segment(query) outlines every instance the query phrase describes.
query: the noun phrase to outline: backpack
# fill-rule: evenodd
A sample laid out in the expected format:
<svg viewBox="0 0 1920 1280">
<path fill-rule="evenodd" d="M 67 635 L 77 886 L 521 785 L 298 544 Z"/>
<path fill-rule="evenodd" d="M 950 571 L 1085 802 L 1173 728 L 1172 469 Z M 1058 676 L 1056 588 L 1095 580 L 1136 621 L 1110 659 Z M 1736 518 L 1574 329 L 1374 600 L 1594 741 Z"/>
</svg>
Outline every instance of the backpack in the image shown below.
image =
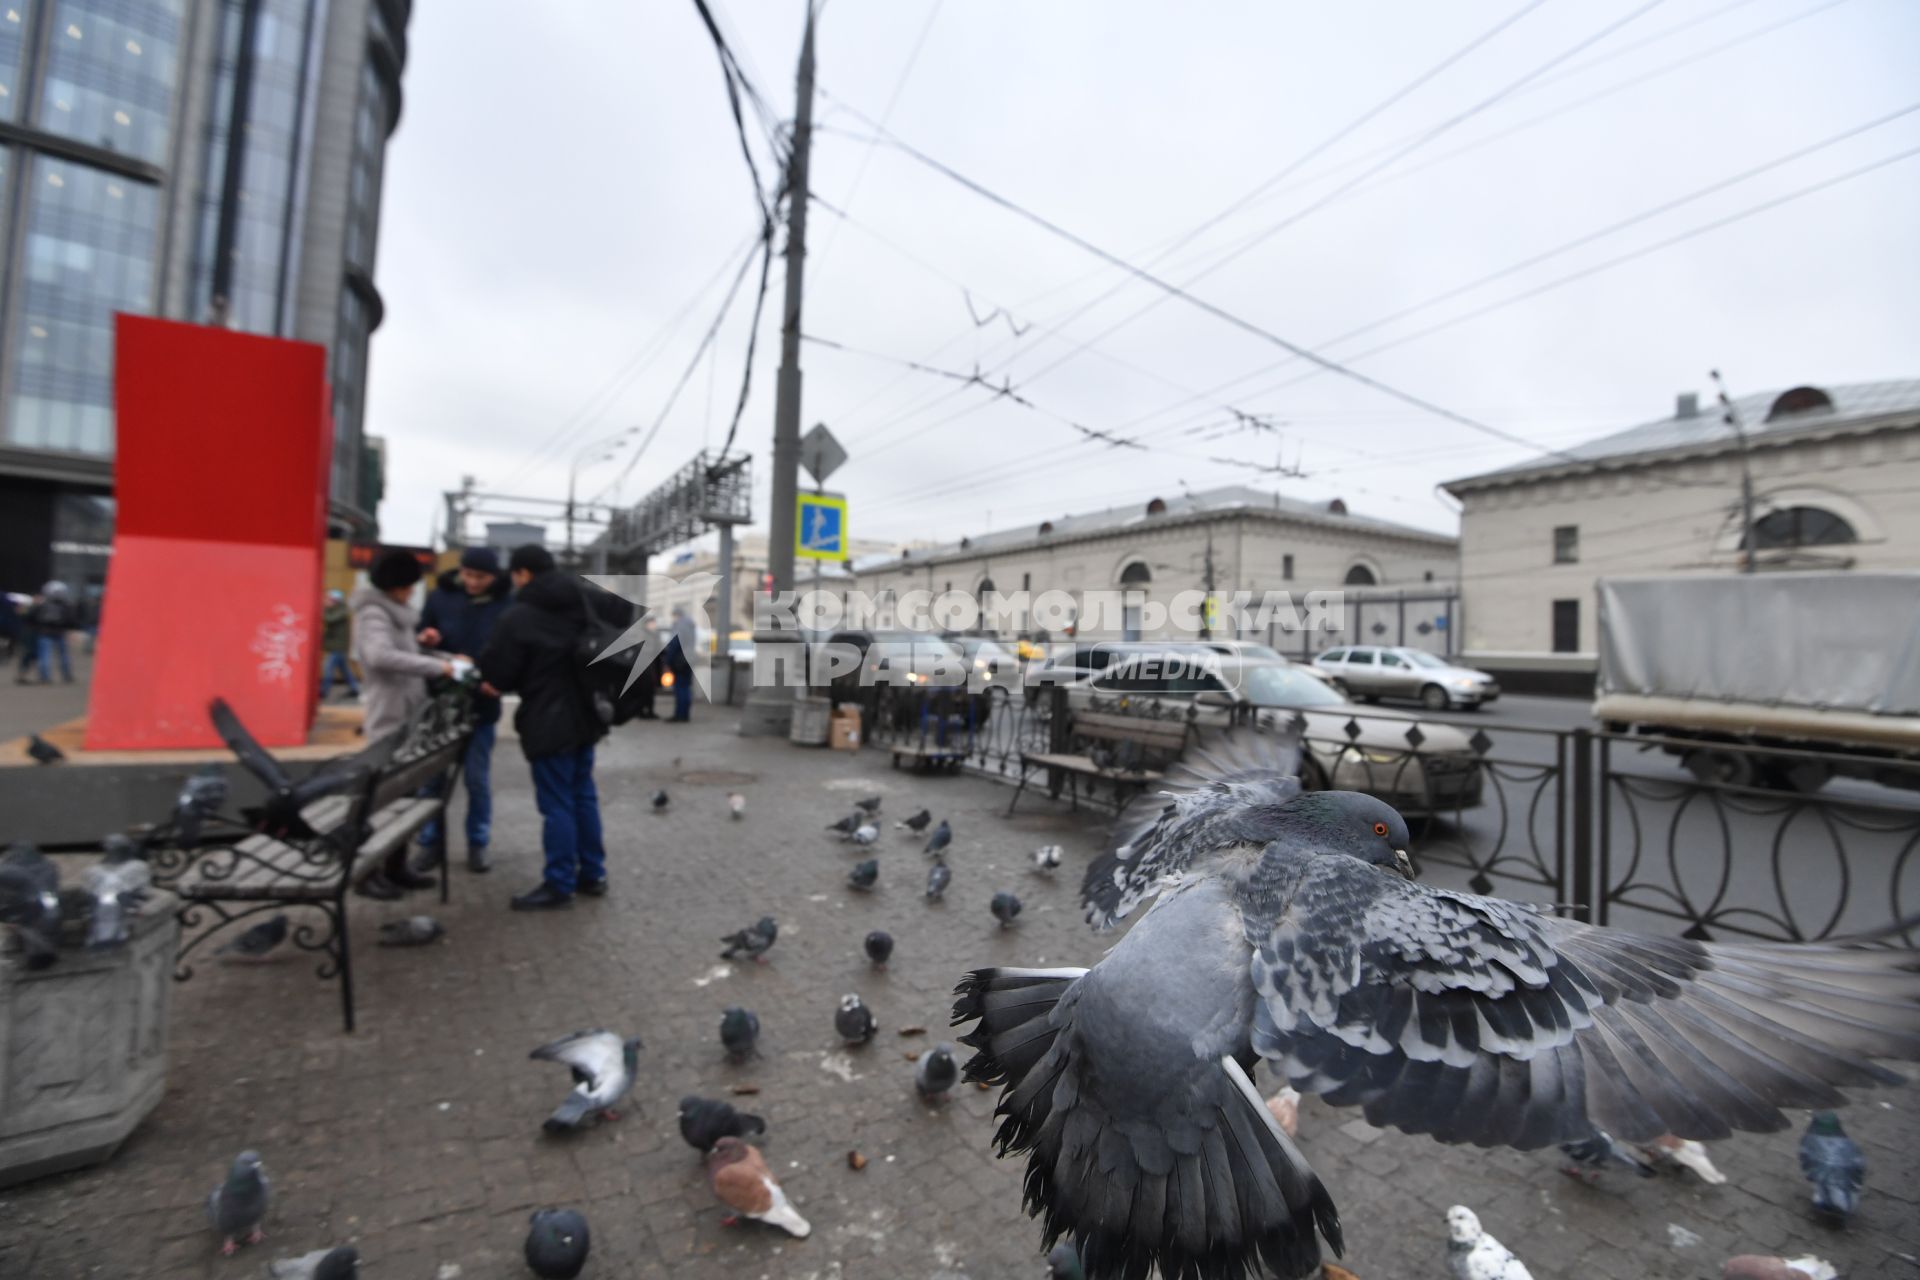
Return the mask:
<svg viewBox="0 0 1920 1280">
<path fill-rule="evenodd" d="M 593 597 L 582 580 L 575 576 L 586 619 L 575 645 L 575 671 L 600 723 L 607 727 L 623 725 L 636 716 L 651 689 L 629 690 L 627 685 L 643 647 L 636 643 L 611 654 L 609 650 L 627 630 L 626 626 L 609 620 L 595 608 Z"/>
</svg>

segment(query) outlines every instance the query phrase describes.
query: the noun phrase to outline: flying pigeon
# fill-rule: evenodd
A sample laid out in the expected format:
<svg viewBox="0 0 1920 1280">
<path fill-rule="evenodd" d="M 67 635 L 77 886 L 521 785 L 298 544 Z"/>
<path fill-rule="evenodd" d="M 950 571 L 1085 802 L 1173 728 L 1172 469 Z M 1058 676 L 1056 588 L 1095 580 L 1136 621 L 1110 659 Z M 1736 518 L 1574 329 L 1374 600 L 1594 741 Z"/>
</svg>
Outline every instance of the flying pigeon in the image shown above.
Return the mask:
<svg viewBox="0 0 1920 1280">
<path fill-rule="evenodd" d="M 289 919 L 285 913 L 278 913 L 268 919 L 248 928 L 231 941 L 216 950 L 215 955 L 235 955 L 247 958 L 260 958 L 272 952 L 285 941 L 289 930 Z"/>
<path fill-rule="evenodd" d="M 12 843 L 0 857 L 0 923 L 14 925 L 30 970 L 40 970 L 52 965 L 57 957 L 61 915 L 58 867 L 29 842 Z"/>
<path fill-rule="evenodd" d="M 765 1134 L 767 1126 L 761 1117 L 739 1111 L 727 1102 L 690 1095 L 680 1100 L 678 1116 L 681 1135 L 690 1146 L 703 1153 L 710 1151 L 718 1140 L 724 1137 L 743 1139 Z"/>
<path fill-rule="evenodd" d="M 1085 1280 L 1085 1274 L 1078 1253 L 1070 1243 L 1063 1242 L 1053 1246 L 1047 1256 L 1047 1280 Z"/>
<path fill-rule="evenodd" d="M 31 758 L 41 765 L 49 765 L 66 761 L 66 755 L 61 749 L 34 732 L 29 738 L 28 753 Z"/>
<path fill-rule="evenodd" d="M 851 838 L 854 832 L 860 828 L 865 822 L 865 815 L 856 811 L 825 827 L 826 831 L 838 834 L 845 838 Z"/>
<path fill-rule="evenodd" d="M 358 1275 L 359 1254 L 353 1246 L 340 1246 L 336 1248 L 317 1250 L 298 1258 L 272 1261 L 267 1272 L 271 1280 L 354 1280 Z"/>
<path fill-rule="evenodd" d="M 1033 851 L 1032 856 L 1035 872 L 1041 874 L 1051 874 L 1060 866 L 1063 854 L 1062 847 L 1056 844 L 1039 846 Z"/>
<path fill-rule="evenodd" d="M 1593 1185 L 1611 1164 L 1616 1163 L 1633 1170 L 1641 1178 L 1657 1177 L 1657 1170 L 1648 1162 L 1616 1141 L 1603 1130 L 1596 1129 L 1586 1138 L 1559 1144 L 1559 1149 L 1572 1163 L 1562 1166 L 1562 1172 Z"/>
<path fill-rule="evenodd" d="M 863 1044 L 871 1040 L 877 1029 L 877 1023 L 871 1011 L 856 993 L 849 993 L 841 998 L 834 1020 L 835 1030 L 845 1042 Z"/>
<path fill-rule="evenodd" d="M 1837 1116 L 1832 1111 L 1823 1111 L 1814 1115 L 1801 1140 L 1799 1154 L 1801 1170 L 1813 1189 L 1812 1201 L 1816 1213 L 1844 1224 L 1857 1208 L 1864 1181 L 1865 1163 L 1861 1149 L 1845 1133 Z"/>
<path fill-rule="evenodd" d="M 879 871 L 878 859 L 867 859 L 855 865 L 848 873 L 847 882 L 854 889 L 863 891 L 871 890 L 877 882 Z"/>
<path fill-rule="evenodd" d="M 210 703 L 210 716 L 217 732 L 242 765 L 264 785 L 268 796 L 261 807 L 244 811 L 254 828 L 276 838 L 314 838 L 317 834 L 301 816 L 301 811 L 320 798 L 350 790 L 366 781 L 370 773 L 384 766 L 399 743 L 400 734 L 389 734 L 353 754 L 326 761 L 295 782 L 279 761 L 258 742 L 224 700 L 217 698 Z"/>
<path fill-rule="evenodd" d="M 926 855 L 939 856 L 951 845 L 952 833 L 950 825 L 946 819 L 942 819 L 929 838 L 924 848 Z"/>
<path fill-rule="evenodd" d="M 739 954 L 746 954 L 757 962 L 764 962 L 764 953 L 771 948 L 777 937 L 778 927 L 774 917 L 765 916 L 751 926 L 720 939 L 727 945 L 719 957 L 723 959 L 730 959 Z"/>
<path fill-rule="evenodd" d="M 877 794 L 858 799 L 854 803 L 856 808 L 868 815 L 877 815 L 881 809 L 883 799 L 882 795 Z"/>
<path fill-rule="evenodd" d="M 869 959 L 875 966 L 884 968 L 894 950 L 894 940 L 890 934 L 881 930 L 875 930 L 866 935 L 864 942 L 864 950 Z"/>
<path fill-rule="evenodd" d="M 243 1235 L 247 1244 L 258 1244 L 265 1238 L 259 1227 L 265 1216 L 269 1201 L 269 1189 L 259 1154 L 251 1149 L 240 1153 L 234 1160 L 223 1182 L 211 1191 L 206 1202 L 207 1217 L 223 1239 L 221 1254 L 231 1256 Z"/>
<path fill-rule="evenodd" d="M 950 1043 L 941 1042 L 920 1056 L 915 1066 L 915 1086 L 920 1096 L 930 1100 L 942 1097 L 959 1081 L 959 1065 L 955 1057 L 954 1048 Z"/>
<path fill-rule="evenodd" d="M 730 1059 L 736 1063 L 742 1061 L 755 1052 L 760 1023 L 756 1013 L 739 1006 L 731 1006 L 724 1010 L 720 1030 L 721 1041 Z"/>
<path fill-rule="evenodd" d="M 197 846 L 205 820 L 214 815 L 226 804 L 229 796 L 229 783 L 218 765 L 209 765 L 186 779 L 176 797 L 173 812 L 173 838 L 179 848 L 189 850 Z"/>
<path fill-rule="evenodd" d="M 583 1215 L 571 1209 L 542 1209 L 531 1215 L 529 1231 L 523 1252 L 528 1266 L 541 1280 L 571 1280 L 580 1275 L 587 1261 L 591 1243 L 590 1229 Z"/>
<path fill-rule="evenodd" d="M 1260 1056 L 1302 1091 L 1361 1108 L 1369 1123 L 1461 1142 L 1532 1149 L 1588 1137 L 1598 1127 L 1627 1142 L 1781 1128 L 1781 1106 L 1834 1106 L 1841 1086 L 1898 1080 L 1872 1059 L 1920 1057 L 1920 1015 L 1913 950 L 1713 943 L 1611 931 L 1521 905 L 1411 882 L 1406 823 L 1379 799 L 1354 793 L 1299 791 L 1297 743 L 1245 731 L 1196 748 L 1172 778 L 1173 793 L 1134 803 L 1115 827 L 1115 847 L 1089 867 L 1081 894 L 1092 922 L 1108 926 L 1158 891 L 1155 906 L 1091 969 L 979 969 L 958 986 L 954 1025 L 971 1022 L 969 1079 L 1002 1084 L 1000 1152 L 1026 1154 L 1029 1200 L 1049 1239 L 1074 1237 L 1093 1280 L 1160 1270 L 1164 1274 L 1308 1273 L 1319 1261 L 1318 1233 L 1337 1251 L 1342 1240 L 1336 1207 L 1304 1157 L 1271 1119 L 1248 1075 Z M 1224 1223 L 1201 1196 L 1148 1195 L 1146 1178 L 1186 1187 L 1205 1176 L 1237 1209 Z"/>
<path fill-rule="evenodd" d="M 1664 1161 L 1680 1165 L 1692 1171 L 1704 1182 L 1710 1185 L 1724 1184 L 1728 1179 L 1712 1163 L 1703 1144 L 1694 1140 L 1677 1138 L 1670 1134 L 1655 1137 L 1650 1143 L 1642 1144 L 1641 1151 L 1657 1162 Z"/>
<path fill-rule="evenodd" d="M 665 789 L 657 789 L 651 799 L 651 807 L 655 812 L 663 811 L 670 805 L 670 797 Z"/>
<path fill-rule="evenodd" d="M 850 836 L 851 842 L 863 847 L 873 844 L 879 836 L 879 828 L 871 823 L 863 823 Z"/>
<path fill-rule="evenodd" d="M 1023 905 L 1018 897 L 1011 892 L 1001 891 L 995 893 L 990 902 L 990 912 L 999 923 L 1002 929 L 1009 927 L 1020 913 Z"/>
<path fill-rule="evenodd" d="M 727 803 L 732 818 L 737 820 L 744 816 L 746 805 L 744 794 L 737 792 L 730 792 L 727 797 Z"/>
<path fill-rule="evenodd" d="M 917 813 L 903 820 L 896 821 L 895 826 L 896 830 L 906 830 L 917 834 L 924 831 L 932 820 L 930 810 L 923 809 Z"/>
<path fill-rule="evenodd" d="M 151 869 L 136 843 L 125 835 L 116 834 L 105 837 L 103 859 L 87 870 L 87 892 L 92 901 L 87 943 L 92 948 L 107 948 L 123 945 L 130 937 L 130 919 L 150 892 L 153 883 Z"/>
<path fill-rule="evenodd" d="M 1299 1106 L 1302 1095 L 1289 1084 L 1266 1100 L 1266 1107 L 1284 1134 L 1291 1139 L 1297 1135 Z"/>
<path fill-rule="evenodd" d="M 432 916 L 423 914 L 383 923 L 379 927 L 379 945 L 390 947 L 409 947 L 429 945 L 446 937 L 446 928 Z"/>
<path fill-rule="evenodd" d="M 1811 1254 L 1790 1259 L 1774 1256 L 1740 1255 L 1729 1259 L 1723 1268 L 1723 1280 L 1837 1280 L 1839 1274 L 1832 1264 Z"/>
<path fill-rule="evenodd" d="M 798 1239 L 811 1234 L 811 1225 L 795 1211 L 782 1190 L 773 1178 L 759 1150 L 735 1137 L 722 1137 L 707 1157 L 708 1182 L 716 1197 L 733 1212 L 721 1220 L 724 1225 L 735 1225 L 742 1216 L 779 1227 Z"/>
<path fill-rule="evenodd" d="M 930 900 L 941 900 L 951 880 L 951 872 L 944 860 L 937 859 L 929 870 L 924 896 Z"/>
<path fill-rule="evenodd" d="M 639 1050 L 644 1046 L 638 1037 L 622 1039 L 618 1034 L 599 1028 L 575 1032 L 531 1051 L 530 1059 L 558 1062 L 569 1067 L 576 1085 L 542 1126 L 550 1134 L 578 1129 L 589 1118 L 619 1119 L 616 1109 L 633 1085 Z"/>
<path fill-rule="evenodd" d="M 1447 1210 L 1449 1273 L 1453 1280 L 1532 1280 L 1531 1274 L 1524 1264 L 1494 1237 L 1485 1232 L 1473 1210 L 1455 1204 Z"/>
</svg>

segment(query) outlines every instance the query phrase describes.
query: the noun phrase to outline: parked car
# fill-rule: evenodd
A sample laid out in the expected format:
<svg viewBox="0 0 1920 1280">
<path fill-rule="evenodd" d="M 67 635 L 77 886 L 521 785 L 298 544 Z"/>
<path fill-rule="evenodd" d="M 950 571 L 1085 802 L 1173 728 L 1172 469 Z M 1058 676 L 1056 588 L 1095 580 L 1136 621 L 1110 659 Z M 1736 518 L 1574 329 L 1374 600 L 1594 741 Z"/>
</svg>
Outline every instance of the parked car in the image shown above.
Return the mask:
<svg viewBox="0 0 1920 1280">
<path fill-rule="evenodd" d="M 1164 646 L 1154 652 L 1137 652 L 1068 688 L 1068 705 L 1083 709 L 1106 703 L 1128 710 L 1145 701 L 1149 709 L 1190 715 L 1196 724 L 1222 727 L 1249 713 L 1265 721 L 1283 711 L 1298 711 L 1304 722 L 1306 743 L 1301 782 L 1309 789 L 1354 790 L 1374 795 L 1409 817 L 1430 817 L 1481 804 L 1485 772 L 1466 735 L 1456 727 L 1392 713 L 1366 712 L 1297 664 L 1226 656 L 1190 646 Z M 1418 729 L 1418 748 L 1408 741 L 1411 729 Z M 1356 736 L 1346 732 L 1349 721 L 1359 730 Z"/>
<path fill-rule="evenodd" d="M 1487 673 L 1457 665 L 1424 650 L 1406 647 L 1360 645 L 1328 649 L 1315 658 L 1314 663 L 1355 697 L 1369 703 L 1384 698 L 1416 700 L 1432 712 L 1456 708 L 1471 710 L 1496 700 L 1500 692 L 1497 680 Z"/>
<path fill-rule="evenodd" d="M 858 667 L 835 674 L 829 682 L 829 695 L 835 703 L 867 701 L 862 689 L 883 685 L 898 690 L 926 690 L 926 703 L 938 714 L 963 715 L 970 710 L 974 726 L 983 726 L 991 715 L 992 699 L 983 685 L 972 679 L 973 667 L 956 641 L 938 635 L 915 631 L 854 629 L 833 632 L 824 639 L 829 646 L 847 648 L 860 655 Z M 922 702 L 908 698 L 895 698 L 893 704 L 897 727 L 905 727 L 906 720 L 917 714 Z"/>
<path fill-rule="evenodd" d="M 1285 663 L 1325 683 L 1332 683 L 1331 675 L 1309 663 L 1301 663 L 1288 658 L 1267 644 L 1235 639 L 1210 639 L 1198 642 L 1217 652 L 1241 658 Z"/>
<path fill-rule="evenodd" d="M 1018 656 L 993 638 L 975 635 L 953 635 L 946 638 L 958 648 L 971 666 L 969 684 L 981 689 L 1003 689 L 1010 695 L 1022 685 L 1023 665 Z"/>
</svg>

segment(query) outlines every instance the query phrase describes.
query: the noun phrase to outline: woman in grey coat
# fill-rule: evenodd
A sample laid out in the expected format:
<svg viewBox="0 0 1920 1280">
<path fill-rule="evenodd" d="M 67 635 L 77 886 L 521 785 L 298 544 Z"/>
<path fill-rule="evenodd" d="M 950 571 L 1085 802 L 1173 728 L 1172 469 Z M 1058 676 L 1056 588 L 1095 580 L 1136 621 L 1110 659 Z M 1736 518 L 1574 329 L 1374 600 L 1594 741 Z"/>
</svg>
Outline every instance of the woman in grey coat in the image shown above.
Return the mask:
<svg viewBox="0 0 1920 1280">
<path fill-rule="evenodd" d="M 452 661 L 421 652 L 417 635 L 418 616 L 408 601 L 424 573 L 412 554 L 397 549 L 385 552 L 372 567 L 369 586 L 358 589 L 352 598 L 355 654 L 363 671 L 362 702 L 365 709 L 365 736 L 369 744 L 403 729 L 412 715 L 428 699 L 427 680 L 435 676 L 454 674 Z M 434 885 L 438 880 L 412 872 L 407 866 L 405 843 L 381 863 L 370 864 L 356 871 L 357 890 L 371 898 L 398 898 L 403 890 Z"/>
</svg>

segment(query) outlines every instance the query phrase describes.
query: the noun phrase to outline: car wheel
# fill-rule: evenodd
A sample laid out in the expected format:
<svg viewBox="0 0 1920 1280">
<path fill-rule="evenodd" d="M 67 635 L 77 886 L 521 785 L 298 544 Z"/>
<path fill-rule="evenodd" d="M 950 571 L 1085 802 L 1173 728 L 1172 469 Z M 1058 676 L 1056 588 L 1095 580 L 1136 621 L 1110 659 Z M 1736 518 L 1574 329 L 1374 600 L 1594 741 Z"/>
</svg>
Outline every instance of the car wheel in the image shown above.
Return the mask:
<svg viewBox="0 0 1920 1280">
<path fill-rule="evenodd" d="M 1309 758 L 1304 758 L 1298 775 L 1302 790 L 1309 792 L 1326 791 L 1329 787 L 1325 772 L 1319 763 Z"/>
<path fill-rule="evenodd" d="M 1431 711 L 1444 711 L 1450 708 L 1450 699 L 1444 688 L 1436 684 L 1428 684 L 1422 689 L 1420 697 L 1421 702 L 1425 708 Z"/>
<path fill-rule="evenodd" d="M 1368 705 L 1377 705 L 1379 701 L 1379 695 L 1373 694 L 1363 693 L 1357 696 L 1361 702 Z"/>
</svg>

